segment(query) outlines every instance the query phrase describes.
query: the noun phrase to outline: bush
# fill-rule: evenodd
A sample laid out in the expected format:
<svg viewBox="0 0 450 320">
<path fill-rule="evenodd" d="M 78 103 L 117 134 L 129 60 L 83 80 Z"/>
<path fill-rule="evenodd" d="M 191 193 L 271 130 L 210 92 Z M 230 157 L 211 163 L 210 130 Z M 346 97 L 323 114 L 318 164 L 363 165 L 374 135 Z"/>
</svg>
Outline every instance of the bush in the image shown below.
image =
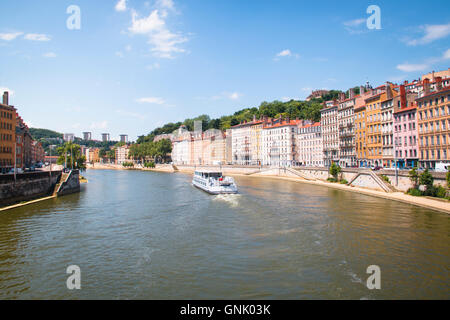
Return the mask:
<svg viewBox="0 0 450 320">
<path fill-rule="evenodd" d="M 337 181 L 342 170 L 340 166 L 339 167 L 336 163 L 332 163 L 329 169 L 329 174 L 332 175 L 335 180 L 336 181 Z"/>
<path fill-rule="evenodd" d="M 389 178 L 387 176 L 383 175 L 381 175 L 381 178 L 385 181 L 390 184 L 391 183 Z"/>
<path fill-rule="evenodd" d="M 342 179 L 341 181 L 340 179 L 340 184 L 348 184 L 348 181 L 344 179 Z"/>
<path fill-rule="evenodd" d="M 450 167 L 449 169 L 446 176 L 447 183 L 447 187 L 450 188 Z"/>
<path fill-rule="evenodd" d="M 131 162 L 123 162 L 123 167 L 134 167 L 134 164 Z"/>
<path fill-rule="evenodd" d="M 328 178 L 327 181 L 330 182 L 334 183 L 337 182 L 337 179 L 333 178 Z"/>
<path fill-rule="evenodd" d="M 432 189 L 434 181 L 434 179 L 432 175 L 428 170 L 429 169 L 425 169 L 423 173 L 421 173 L 419 177 L 419 181 L 420 185 L 423 185 L 427 186 L 427 189 Z"/>
<path fill-rule="evenodd" d="M 144 167 L 147 168 L 155 168 L 155 163 L 153 162 L 148 162 L 144 164 Z"/>
<path fill-rule="evenodd" d="M 422 192 L 419 190 L 415 188 L 410 188 L 409 190 L 408 188 L 407 194 L 414 196 L 422 196 Z"/>
<path fill-rule="evenodd" d="M 436 189 L 436 191 L 435 196 L 439 198 L 446 198 L 446 189 L 444 187 L 440 186 L 439 185 Z"/>
</svg>

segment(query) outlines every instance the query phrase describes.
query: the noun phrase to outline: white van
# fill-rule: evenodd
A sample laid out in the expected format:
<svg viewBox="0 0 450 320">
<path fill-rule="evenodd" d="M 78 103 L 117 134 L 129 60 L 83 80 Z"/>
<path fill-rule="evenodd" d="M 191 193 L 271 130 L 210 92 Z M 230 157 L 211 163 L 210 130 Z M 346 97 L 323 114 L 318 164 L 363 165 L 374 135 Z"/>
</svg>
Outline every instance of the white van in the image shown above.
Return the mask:
<svg viewBox="0 0 450 320">
<path fill-rule="evenodd" d="M 445 163 L 439 162 L 441 163 L 437 163 L 435 167 L 435 172 L 447 172 L 450 168 L 450 163 Z"/>
</svg>

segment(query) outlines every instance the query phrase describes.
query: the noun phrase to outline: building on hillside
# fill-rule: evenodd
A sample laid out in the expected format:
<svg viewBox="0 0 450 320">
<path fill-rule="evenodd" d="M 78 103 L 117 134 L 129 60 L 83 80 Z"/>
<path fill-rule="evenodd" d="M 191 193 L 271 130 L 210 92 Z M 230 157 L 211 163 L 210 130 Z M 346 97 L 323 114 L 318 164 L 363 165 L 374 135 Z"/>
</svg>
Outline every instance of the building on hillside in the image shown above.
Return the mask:
<svg viewBox="0 0 450 320">
<path fill-rule="evenodd" d="M 333 163 L 339 163 L 339 144 L 338 121 L 338 105 L 336 101 L 327 101 L 324 108 L 321 111 L 321 128 L 323 141 L 324 165 L 328 167 Z M 341 95 L 341 99 L 344 100 L 342 96 Z"/>
<path fill-rule="evenodd" d="M 329 91 L 327 90 L 314 90 L 316 91 L 312 91 L 312 92 L 306 99 L 306 101 L 309 101 L 316 98 L 320 98 L 325 95 L 329 93 Z"/>
<path fill-rule="evenodd" d="M 320 122 L 311 123 L 310 121 L 305 121 L 298 124 L 297 147 L 297 161 L 300 165 L 312 167 L 323 167 L 323 138 L 322 138 Z"/>
<path fill-rule="evenodd" d="M 156 142 L 167 139 L 167 140 L 171 140 L 175 137 L 174 136 L 173 134 L 161 134 L 156 136 L 155 136 L 153 140 L 155 142 Z"/>
<path fill-rule="evenodd" d="M 4 173 L 8 171 L 14 167 L 15 159 L 14 153 L 15 155 L 16 129 L 16 110 L 13 106 L 9 105 L 9 93 L 4 91 L 3 96 L 2 104 L 0 104 L 0 172 Z"/>
<path fill-rule="evenodd" d="M 92 133 L 90 132 L 83 132 L 83 140 L 88 141 L 92 140 Z"/>
<path fill-rule="evenodd" d="M 277 119 L 264 119 L 264 122 L 262 132 L 262 165 L 272 166 L 289 167 L 298 165 L 296 148 L 297 138 L 297 127 L 300 122 L 299 120 L 290 120 L 289 118 L 283 119 L 281 116 Z"/>
<path fill-rule="evenodd" d="M 443 83 L 444 86 L 448 86 L 448 84 L 445 80 L 450 79 L 450 68 L 446 69 L 448 70 L 439 71 L 437 72 L 433 71 L 430 73 L 422 75 L 421 79 L 422 81 L 426 79 L 427 79 L 431 82 L 429 83 L 435 82 L 436 78 L 438 78 L 439 77 Z"/>
<path fill-rule="evenodd" d="M 124 143 L 128 143 L 128 135 L 125 134 L 121 134 L 120 137 L 120 142 Z"/>
<path fill-rule="evenodd" d="M 356 96 L 352 87 L 349 91 L 349 98 L 339 101 L 338 108 L 338 112 L 337 119 L 339 127 L 338 126 L 339 146 L 339 165 L 342 167 L 352 167 L 357 166 L 357 163 L 355 147 L 355 114 L 354 110 L 356 101 Z"/>
<path fill-rule="evenodd" d="M 72 133 L 64 133 L 63 136 L 63 140 L 66 142 L 73 142 L 75 137 L 76 136 Z"/>
<path fill-rule="evenodd" d="M 128 157 L 129 155 L 129 146 L 125 145 L 123 146 L 117 147 L 115 150 L 115 163 L 119 165 L 121 165 L 126 162 L 130 161 Z"/>
<path fill-rule="evenodd" d="M 102 142 L 109 142 L 110 140 L 110 134 L 108 133 L 102 133 Z"/>
<path fill-rule="evenodd" d="M 88 156 L 87 161 L 92 164 L 100 162 L 100 157 L 99 152 L 100 154 L 100 148 L 90 148 L 88 152 Z"/>
<path fill-rule="evenodd" d="M 430 90 L 430 83 L 428 79 L 423 80 L 423 90 L 417 99 L 417 106 L 419 131 L 420 165 L 427 168 L 434 168 L 437 162 L 450 162 L 450 142 L 450 86 L 443 87 L 442 82 L 442 78 L 436 77 L 436 89 L 433 91 Z"/>
</svg>

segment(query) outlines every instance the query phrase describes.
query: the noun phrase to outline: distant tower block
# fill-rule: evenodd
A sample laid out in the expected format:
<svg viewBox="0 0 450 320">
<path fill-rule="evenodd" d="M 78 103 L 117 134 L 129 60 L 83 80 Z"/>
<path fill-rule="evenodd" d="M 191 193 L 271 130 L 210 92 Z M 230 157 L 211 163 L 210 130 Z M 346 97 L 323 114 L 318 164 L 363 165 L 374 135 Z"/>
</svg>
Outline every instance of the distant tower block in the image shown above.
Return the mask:
<svg viewBox="0 0 450 320">
<path fill-rule="evenodd" d="M 63 136 L 64 141 L 69 142 L 73 142 L 74 140 L 74 134 L 72 133 L 65 133 Z"/>
<path fill-rule="evenodd" d="M 92 133 L 90 132 L 83 132 L 83 137 L 85 141 L 89 141 L 92 140 Z"/>
<path fill-rule="evenodd" d="M 110 134 L 108 133 L 102 133 L 102 141 L 105 142 L 109 142 L 110 140 Z"/>
<path fill-rule="evenodd" d="M 121 135 L 120 136 L 120 142 L 127 143 L 128 143 L 128 136 L 129 135 L 123 134 Z"/>
</svg>

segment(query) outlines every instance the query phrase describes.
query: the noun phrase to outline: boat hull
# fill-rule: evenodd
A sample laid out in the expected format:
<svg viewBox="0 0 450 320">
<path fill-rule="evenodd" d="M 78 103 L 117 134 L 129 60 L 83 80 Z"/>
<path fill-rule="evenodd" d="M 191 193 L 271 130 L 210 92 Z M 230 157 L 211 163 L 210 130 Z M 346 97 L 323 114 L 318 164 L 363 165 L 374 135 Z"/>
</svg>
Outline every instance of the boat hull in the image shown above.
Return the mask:
<svg viewBox="0 0 450 320">
<path fill-rule="evenodd" d="M 226 194 L 234 194 L 238 193 L 238 191 L 236 187 L 228 186 L 230 187 L 206 187 L 199 183 L 194 180 L 193 182 L 192 180 L 192 185 L 208 193 L 213 195 Z"/>
</svg>

